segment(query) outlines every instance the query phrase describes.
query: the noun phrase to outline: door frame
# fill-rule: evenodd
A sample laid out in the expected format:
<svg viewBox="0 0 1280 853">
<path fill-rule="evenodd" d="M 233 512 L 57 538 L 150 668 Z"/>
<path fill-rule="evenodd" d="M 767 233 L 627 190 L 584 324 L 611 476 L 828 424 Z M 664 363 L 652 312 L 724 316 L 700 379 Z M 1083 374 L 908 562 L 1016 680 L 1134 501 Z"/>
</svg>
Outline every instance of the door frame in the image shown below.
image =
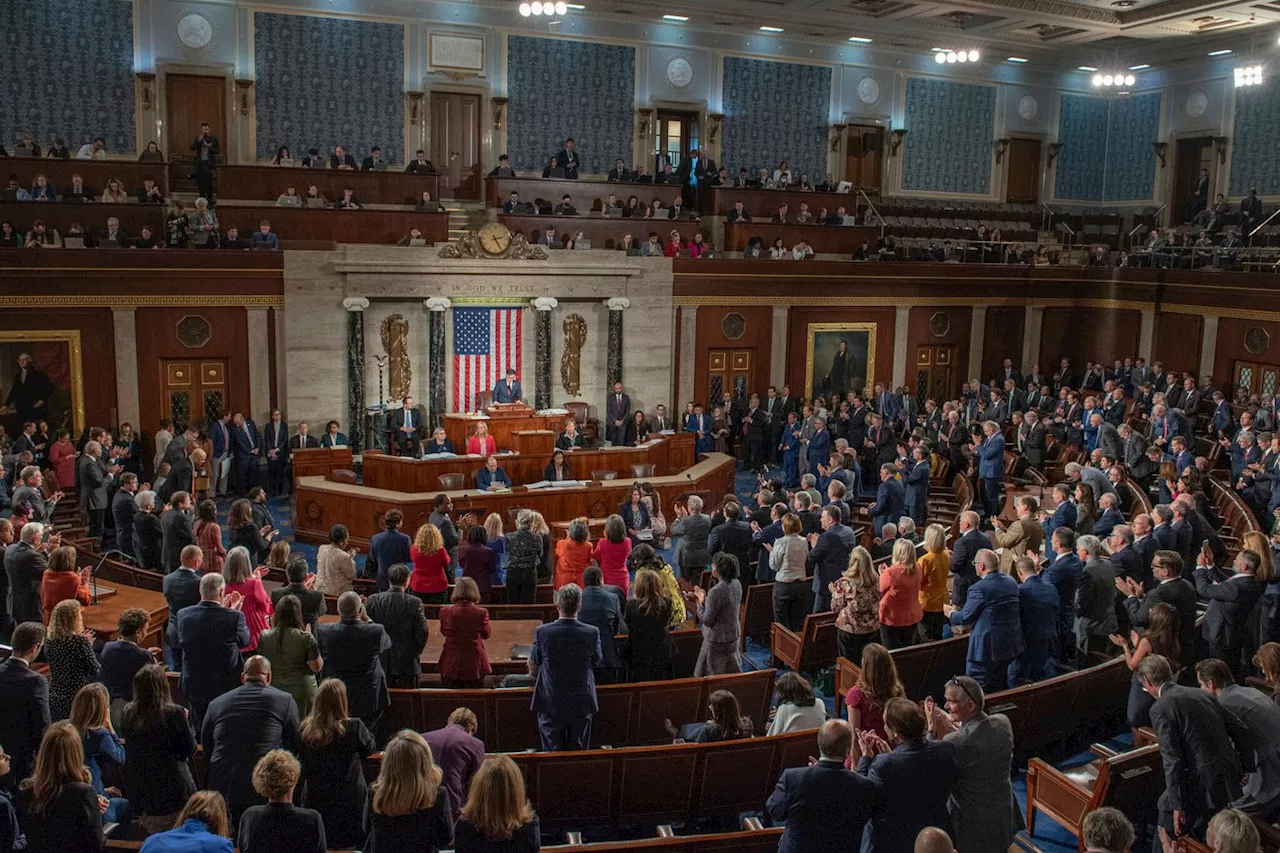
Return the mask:
<svg viewBox="0 0 1280 853">
<path fill-rule="evenodd" d="M 420 112 L 419 126 L 415 127 L 408 121 L 411 114 L 411 107 L 406 96 L 405 159 L 409 162 L 409 153 L 420 147 L 430 152 L 430 158 L 437 154 L 430 149 L 432 128 L 431 121 L 431 100 L 434 93 L 451 94 L 478 95 L 480 99 L 479 126 L 480 135 L 479 192 L 482 199 L 484 195 L 484 176 L 497 162 L 498 155 L 506 151 L 507 110 L 503 110 L 500 131 L 495 131 L 493 123 L 493 111 L 489 89 L 480 84 L 456 83 L 434 83 L 425 87 Z"/>
<path fill-rule="evenodd" d="M 648 150 L 651 145 L 656 149 L 658 128 L 657 114 L 662 111 L 693 113 L 697 114 L 700 131 L 700 150 L 705 152 L 709 145 L 713 150 L 713 158 L 719 168 L 720 162 L 719 151 L 722 145 L 723 121 L 718 128 L 716 144 L 708 143 L 706 137 L 709 130 L 708 117 L 708 105 L 706 101 L 683 101 L 671 99 L 651 99 L 645 108 L 652 109 L 652 117 L 646 138 L 636 140 L 640 149 L 639 159 L 633 158 L 632 163 L 643 162 L 648 168 L 656 151 Z"/>
<path fill-rule="evenodd" d="M 1190 139 L 1206 138 L 1211 139 L 1222 134 L 1219 128 L 1207 127 L 1195 130 L 1179 132 L 1172 135 L 1170 150 L 1165 157 L 1170 166 L 1159 170 L 1168 173 L 1163 181 L 1157 181 L 1156 187 L 1163 187 L 1165 199 L 1156 201 L 1169 204 L 1166 219 L 1170 227 L 1177 224 L 1172 221 L 1175 206 L 1176 182 L 1178 178 L 1178 147 L 1180 142 Z M 1210 183 L 1209 204 L 1212 205 L 1214 196 L 1219 192 L 1227 193 L 1219 188 L 1219 175 L 1229 176 L 1225 165 L 1219 162 L 1219 158 L 1216 153 L 1210 156 Z"/>
<path fill-rule="evenodd" d="M 877 119 L 845 118 L 845 130 L 841 131 L 838 147 L 835 151 L 828 150 L 829 161 L 834 160 L 835 168 L 828 169 L 836 181 L 852 181 L 848 171 L 848 162 L 850 154 L 851 135 L 849 131 L 856 127 L 877 130 L 880 136 L 879 176 L 880 184 L 875 190 L 879 197 L 885 196 L 886 164 L 888 160 L 887 149 L 890 143 L 887 125 L 882 121 Z M 853 188 L 855 196 L 860 189 L 865 192 L 866 188 Z"/>
<path fill-rule="evenodd" d="M 198 372 L 206 364 L 215 362 L 221 364 L 222 380 L 221 386 L 225 392 L 224 403 L 226 411 L 235 411 L 231 398 L 230 364 L 232 360 L 227 356 L 163 356 L 157 359 L 158 373 L 157 397 L 159 404 L 159 418 L 172 417 L 169 407 L 166 392 L 168 388 L 167 378 L 168 366 L 175 363 L 190 363 L 194 372 Z M 193 401 L 198 398 L 200 402 L 200 419 L 192 418 L 190 424 L 206 418 L 203 402 L 203 396 L 200 390 L 203 386 L 198 374 L 192 377 L 191 392 Z"/>
<path fill-rule="evenodd" d="M 243 148 L 240 143 L 240 125 L 236 122 L 234 67 L 229 63 L 214 63 L 206 64 L 162 61 L 156 63 L 156 120 L 168 123 L 167 76 L 171 74 L 222 78 L 224 88 L 224 114 L 222 118 L 226 131 L 220 140 L 222 161 L 226 165 L 246 162 L 245 153 L 247 149 L 247 162 L 253 163 L 253 154 L 256 150 L 256 120 L 254 99 L 250 96 L 250 112 L 244 117 L 248 124 L 248 141 Z M 162 133 L 157 133 L 154 138 L 162 151 L 166 151 L 163 134 L 172 132 L 165 127 Z M 139 150 L 144 150 L 152 138 L 140 139 Z M 143 128 L 139 127 L 139 134 L 144 133 Z"/>
</svg>

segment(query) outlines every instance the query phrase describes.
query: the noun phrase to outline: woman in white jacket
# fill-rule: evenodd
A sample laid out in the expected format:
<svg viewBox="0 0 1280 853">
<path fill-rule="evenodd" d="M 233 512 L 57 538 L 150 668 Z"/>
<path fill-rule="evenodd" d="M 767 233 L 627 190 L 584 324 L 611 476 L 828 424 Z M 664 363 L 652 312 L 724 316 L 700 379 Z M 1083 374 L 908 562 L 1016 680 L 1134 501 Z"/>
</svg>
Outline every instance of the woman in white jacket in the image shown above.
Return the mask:
<svg viewBox="0 0 1280 853">
<path fill-rule="evenodd" d="M 808 613 L 811 600 L 810 584 L 806 580 L 806 560 L 809 550 L 809 544 L 801 535 L 802 525 L 798 516 L 789 512 L 781 520 L 783 536 L 771 544 L 766 543 L 764 547 L 769 551 L 769 565 L 775 576 L 773 595 L 774 620 L 797 634 L 802 628 L 804 618 Z"/>
</svg>

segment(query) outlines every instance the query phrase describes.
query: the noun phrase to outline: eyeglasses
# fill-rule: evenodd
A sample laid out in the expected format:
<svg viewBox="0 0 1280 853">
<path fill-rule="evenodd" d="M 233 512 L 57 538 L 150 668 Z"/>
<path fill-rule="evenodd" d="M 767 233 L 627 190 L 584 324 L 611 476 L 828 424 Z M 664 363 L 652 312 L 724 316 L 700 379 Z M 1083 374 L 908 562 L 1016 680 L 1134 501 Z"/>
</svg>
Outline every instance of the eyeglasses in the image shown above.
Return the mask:
<svg viewBox="0 0 1280 853">
<path fill-rule="evenodd" d="M 976 698 L 959 676 L 954 676 L 948 681 L 948 686 L 954 686 L 960 688 L 975 706 L 981 707 L 982 703 Z"/>
</svg>

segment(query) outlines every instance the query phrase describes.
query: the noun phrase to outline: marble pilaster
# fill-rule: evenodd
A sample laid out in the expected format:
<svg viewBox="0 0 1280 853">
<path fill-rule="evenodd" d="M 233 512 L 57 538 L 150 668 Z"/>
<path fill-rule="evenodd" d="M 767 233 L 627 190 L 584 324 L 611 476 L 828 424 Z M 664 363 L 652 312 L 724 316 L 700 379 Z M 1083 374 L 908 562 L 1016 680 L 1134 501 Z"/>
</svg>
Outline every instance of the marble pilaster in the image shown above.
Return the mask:
<svg viewBox="0 0 1280 853">
<path fill-rule="evenodd" d="M 684 412 L 684 403 L 695 399 L 695 362 L 697 339 L 697 306 L 686 305 L 679 308 L 679 346 L 678 387 L 677 398 L 668 409 L 673 414 Z"/>
<path fill-rule="evenodd" d="M 559 303 L 555 297 L 538 297 L 531 302 L 536 312 L 535 405 L 538 409 L 551 408 L 552 380 L 552 312 Z"/>
<path fill-rule="evenodd" d="M 606 380 L 606 387 L 612 388 L 616 382 L 623 381 L 623 311 L 630 306 L 630 300 L 625 297 L 614 297 L 604 301 L 605 306 L 609 309 Z"/>
<path fill-rule="evenodd" d="M 267 308 L 247 308 L 247 328 L 248 356 L 250 368 L 249 382 L 250 408 L 253 417 L 260 423 L 267 423 L 271 408 L 270 349 L 268 329 L 269 320 Z"/>
<path fill-rule="evenodd" d="M 969 358 L 967 366 L 967 378 L 979 378 L 981 374 L 983 354 L 985 342 L 986 312 L 986 306 L 973 306 L 971 313 L 971 324 Z"/>
<path fill-rule="evenodd" d="M 114 348 L 116 367 L 116 377 L 117 423 L 131 423 L 136 434 L 141 430 L 136 321 L 136 308 L 112 308 Z"/>
<path fill-rule="evenodd" d="M 1155 329 L 1155 317 L 1154 310 L 1142 310 L 1141 314 L 1138 353 L 1150 363 L 1154 361 L 1153 356 L 1153 349 Z"/>
<path fill-rule="evenodd" d="M 897 306 L 895 310 L 894 354 L 891 372 L 891 384 L 896 388 L 906 385 L 906 373 L 910 310 L 910 306 Z M 868 377 L 869 381 L 874 378 Z"/>
<path fill-rule="evenodd" d="M 1022 371 L 1026 374 L 1030 373 L 1032 367 L 1038 363 L 1043 330 L 1044 308 L 1040 306 L 1028 306 L 1026 309 L 1024 339 Z M 1053 369 L 1051 365 L 1048 372 L 1052 373 Z"/>
<path fill-rule="evenodd" d="M 1219 317 L 1215 315 L 1207 315 L 1204 319 L 1202 333 L 1199 367 L 1199 377 L 1213 376 L 1216 364 L 1216 350 L 1219 332 Z"/>
<path fill-rule="evenodd" d="M 353 450 L 358 452 L 364 448 L 365 384 L 364 312 L 371 304 L 366 297 L 350 297 L 343 300 L 343 307 L 348 311 L 347 334 L 347 366 L 348 382 L 346 431 Z"/>
<path fill-rule="evenodd" d="M 774 306 L 772 310 L 771 341 L 770 349 L 771 355 L 770 383 L 780 390 L 787 383 L 786 376 L 787 342 L 789 311 L 789 305 Z"/>
<path fill-rule="evenodd" d="M 440 425 L 443 414 L 447 411 L 446 394 L 446 355 L 445 334 L 447 323 L 447 315 L 452 303 L 448 297 L 431 297 L 423 302 L 429 313 L 429 345 L 428 404 L 428 420 L 433 428 Z"/>
</svg>

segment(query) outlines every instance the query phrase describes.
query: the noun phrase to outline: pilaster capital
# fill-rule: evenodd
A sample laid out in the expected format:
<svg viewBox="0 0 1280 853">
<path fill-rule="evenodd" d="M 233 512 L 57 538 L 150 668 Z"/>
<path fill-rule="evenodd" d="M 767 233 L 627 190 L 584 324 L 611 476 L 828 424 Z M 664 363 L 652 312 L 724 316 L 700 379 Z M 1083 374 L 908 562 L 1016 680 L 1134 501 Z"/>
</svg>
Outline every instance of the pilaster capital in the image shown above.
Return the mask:
<svg viewBox="0 0 1280 853">
<path fill-rule="evenodd" d="M 451 308 L 452 302 L 450 298 L 441 296 L 435 296 L 422 301 L 425 308 L 432 312 L 443 312 Z"/>
<path fill-rule="evenodd" d="M 542 312 L 548 312 L 556 308 L 558 304 L 558 300 L 553 297 L 544 296 L 533 299 L 531 303 L 536 310 Z"/>
<path fill-rule="evenodd" d="M 343 307 L 349 312 L 362 312 L 370 306 L 370 302 L 367 298 L 361 297 L 349 297 L 342 300 Z"/>
<path fill-rule="evenodd" d="M 604 305 L 611 311 L 622 311 L 630 307 L 630 300 L 625 297 L 613 297 L 604 301 Z"/>
</svg>

